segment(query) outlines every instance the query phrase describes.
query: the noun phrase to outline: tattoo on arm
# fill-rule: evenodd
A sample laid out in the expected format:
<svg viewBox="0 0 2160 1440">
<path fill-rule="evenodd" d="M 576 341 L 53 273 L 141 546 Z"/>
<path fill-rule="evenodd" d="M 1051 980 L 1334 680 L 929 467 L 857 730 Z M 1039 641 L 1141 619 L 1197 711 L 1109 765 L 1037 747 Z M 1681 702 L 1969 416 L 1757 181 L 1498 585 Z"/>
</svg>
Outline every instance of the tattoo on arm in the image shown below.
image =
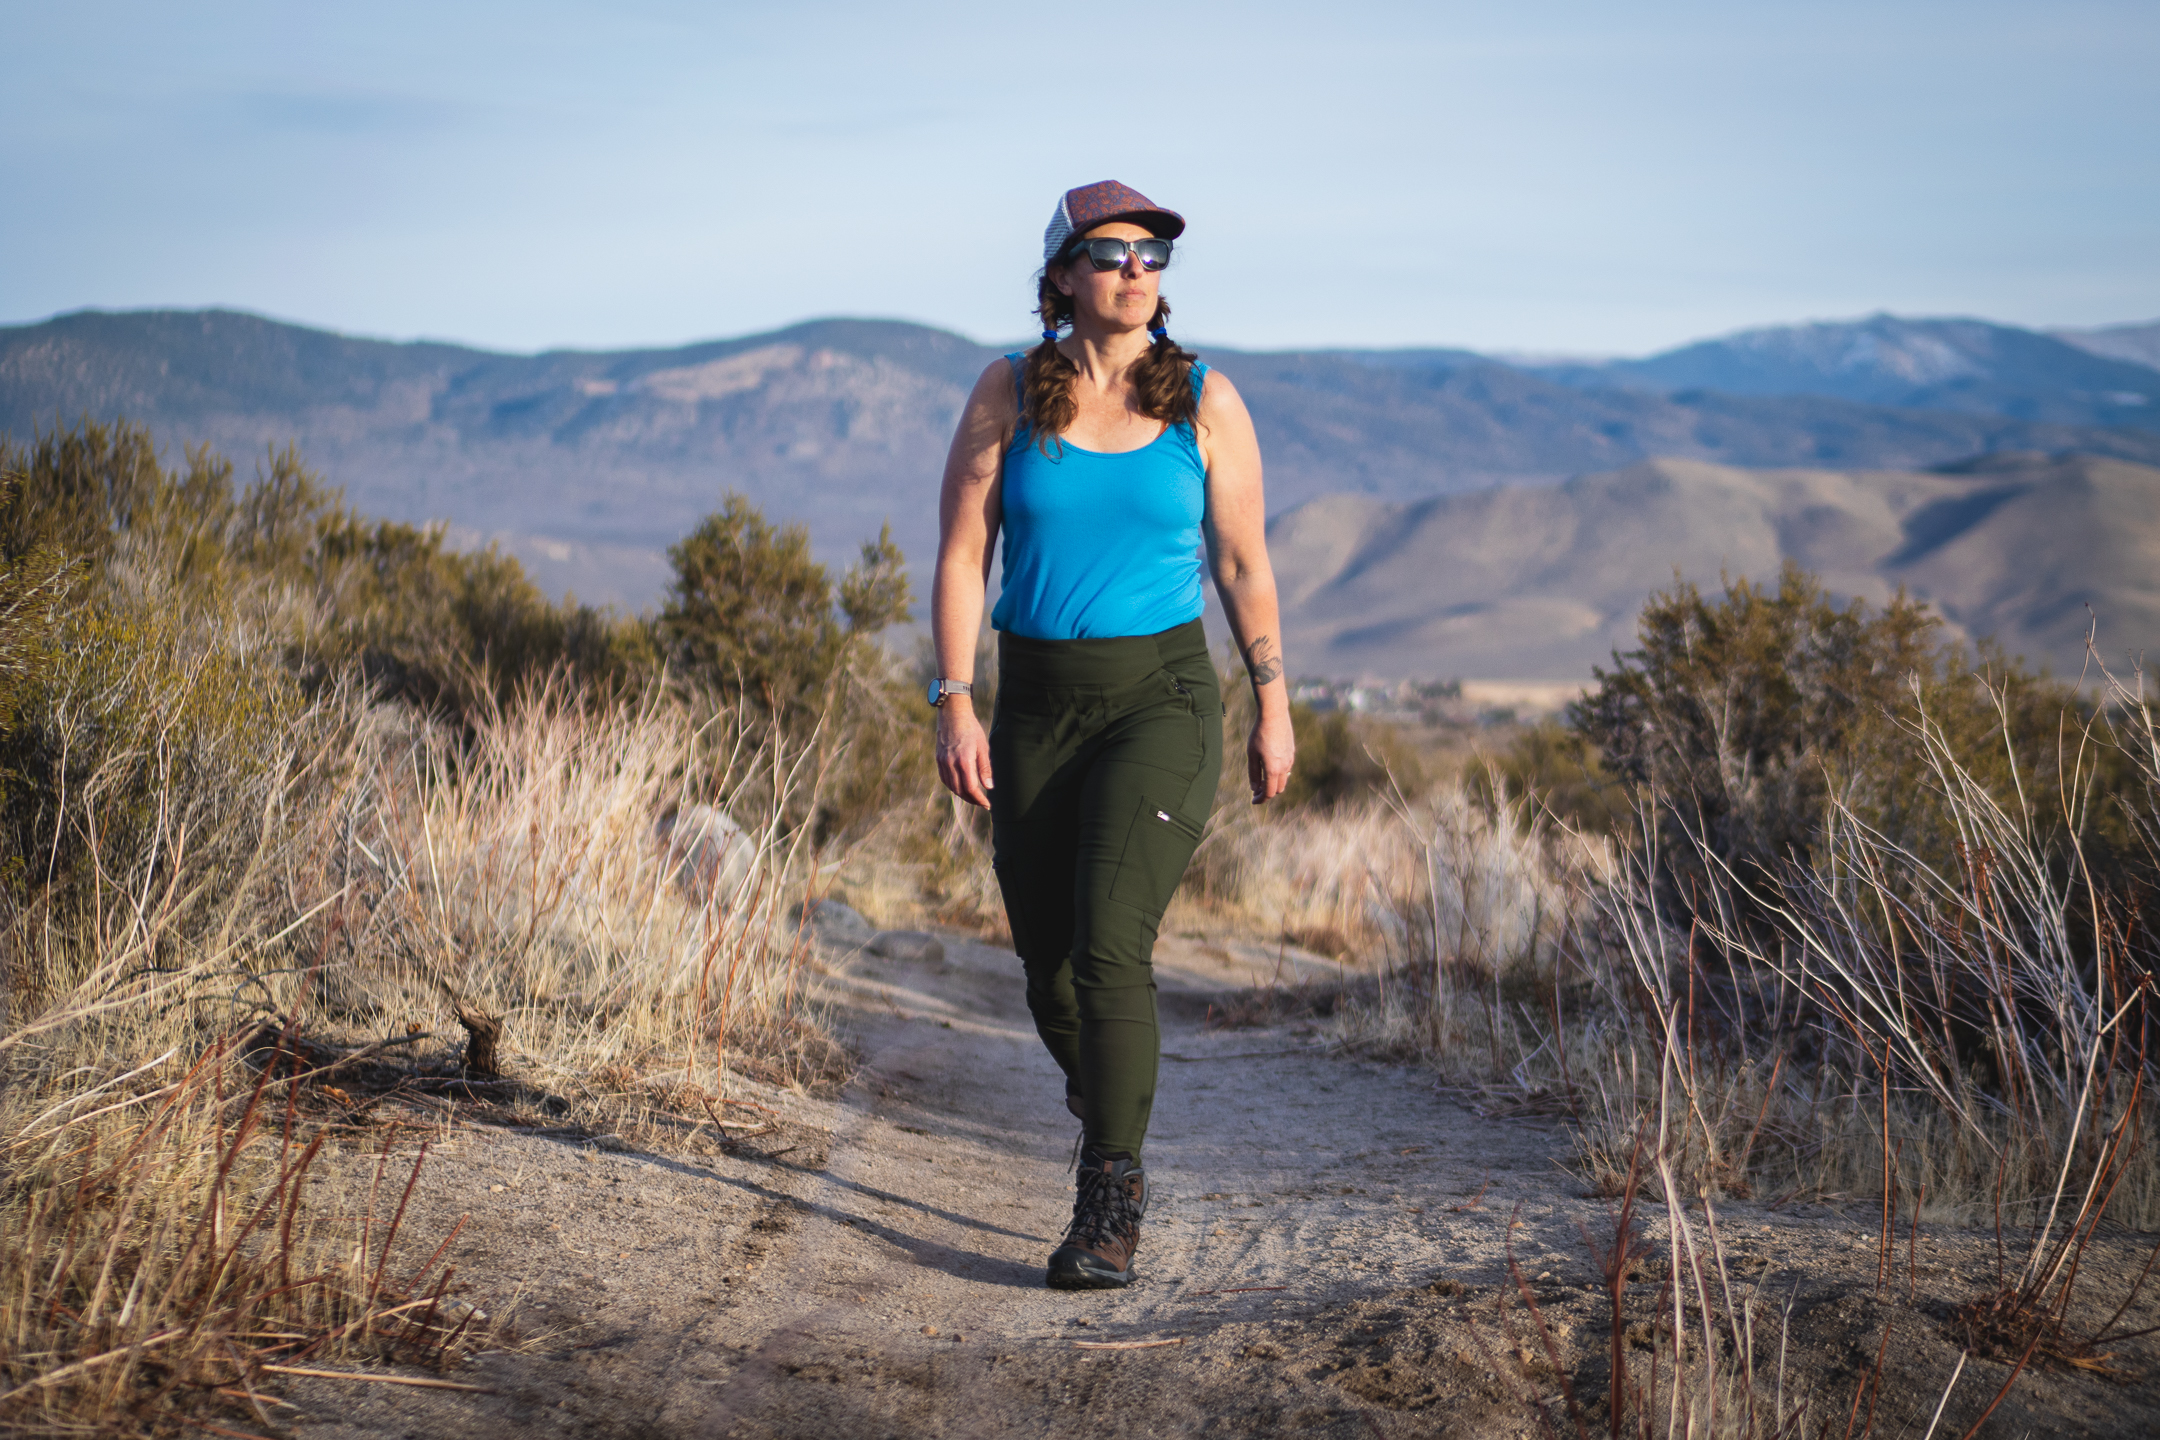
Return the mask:
<svg viewBox="0 0 2160 1440">
<path fill-rule="evenodd" d="M 1282 673 L 1280 655 L 1271 637 L 1262 634 L 1245 647 L 1244 657 L 1255 690 L 1279 678 Z"/>
</svg>

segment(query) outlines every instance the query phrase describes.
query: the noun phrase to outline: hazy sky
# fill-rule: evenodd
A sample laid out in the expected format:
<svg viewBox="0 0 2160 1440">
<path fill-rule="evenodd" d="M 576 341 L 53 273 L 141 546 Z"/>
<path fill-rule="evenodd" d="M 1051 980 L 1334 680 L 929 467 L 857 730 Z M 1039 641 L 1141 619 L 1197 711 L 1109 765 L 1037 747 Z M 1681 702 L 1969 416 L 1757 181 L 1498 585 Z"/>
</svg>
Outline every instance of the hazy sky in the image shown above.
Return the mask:
<svg viewBox="0 0 2160 1440">
<path fill-rule="evenodd" d="M 1183 4 L 610 3 L 129 4 L 1 0 L 0 323 L 76 308 L 227 305 L 355 332 L 519 348 L 675 343 L 838 314 L 907 317 L 993 340 L 1026 333 L 1042 225 L 1062 188 L 1112 176 L 1187 214 L 1192 226 L 1166 287 L 1187 336 L 1248 346 L 1430 344 L 1527 351 L 1640 352 L 1749 325 L 1869 313 L 1972 314 L 2024 324 L 2098 324 L 2160 317 L 2160 5 L 2151 0 L 1792 0 L 1788 3 Z"/>
</svg>

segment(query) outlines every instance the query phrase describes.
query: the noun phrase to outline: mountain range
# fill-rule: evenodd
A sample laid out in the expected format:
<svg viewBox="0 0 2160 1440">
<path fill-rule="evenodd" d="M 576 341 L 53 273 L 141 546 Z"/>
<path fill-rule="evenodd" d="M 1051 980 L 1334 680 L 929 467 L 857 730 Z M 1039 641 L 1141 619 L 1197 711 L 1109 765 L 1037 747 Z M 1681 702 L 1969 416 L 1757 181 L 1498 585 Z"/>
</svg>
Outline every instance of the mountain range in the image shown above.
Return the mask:
<svg viewBox="0 0 2160 1440">
<path fill-rule="evenodd" d="M 1975 320 L 1910 320 L 1879 314 L 1859 321 L 1762 328 L 1693 344 L 1643 359 L 1540 367 L 1546 377 L 1583 388 L 1621 387 L 1663 394 L 1700 389 L 1750 396 L 1813 394 L 1874 406 L 1952 411 L 2074 426 L 2128 427 L 2160 431 L 2160 394 L 2154 387 L 2153 359 L 2139 360 L 2147 343 L 2160 342 L 2160 325 L 2051 335 Z"/>
<path fill-rule="evenodd" d="M 2092 456 L 2004 452 L 1931 471 L 1748 469 L 1666 457 L 1544 488 L 1513 487 L 1404 503 L 1343 494 L 1311 502 L 1274 519 L 1268 536 L 1284 600 L 1286 650 L 1305 667 L 1332 674 L 1428 674 L 1572 680 L 1634 643 L 1634 621 L 1646 594 L 1681 575 L 1711 591 L 1723 575 L 1772 578 L 1785 558 L 1819 575 L 1833 595 L 1883 602 L 1901 585 L 1937 607 L 1949 640 L 1995 639 L 2010 652 L 2069 676 L 2079 672 L 2091 623 L 2103 658 L 2125 675 L 2132 656 L 2160 639 L 2160 468 Z"/>
<path fill-rule="evenodd" d="M 2102 356 L 2160 368 L 2160 322 L 2084 329 L 2059 329 L 2049 333 L 2072 345 Z"/>
<path fill-rule="evenodd" d="M 2043 487 L 2067 454 L 2160 465 L 2160 324 L 2047 334 L 1977 321 L 1876 318 L 1748 332 L 1638 360 L 1528 364 L 1458 350 L 1250 352 L 1195 346 L 1239 385 L 1261 436 L 1294 636 L 1305 636 L 1315 669 L 1431 674 L 1578 675 L 1604 653 L 1612 620 L 1535 621 L 1542 609 L 1442 614 L 1451 606 L 1529 603 L 1521 574 L 1493 576 L 1480 601 L 1437 572 L 1401 574 L 1394 609 L 1374 592 L 1365 622 L 1343 609 L 1385 565 L 1344 538 L 1379 524 L 1476 530 L 1471 516 L 1594 503 L 1622 476 L 1737 476 L 1748 470 L 1908 477 L 1869 483 L 1926 498 L 1854 521 L 1876 542 L 1936 500 L 2010 486 L 1927 471 L 1990 454 Z M 969 386 L 1000 349 L 906 322 L 831 320 L 682 348 L 510 355 L 439 343 L 374 341 L 218 310 L 78 313 L 0 330 L 0 429 L 20 439 L 66 419 L 127 415 L 173 446 L 204 441 L 240 457 L 291 441 L 360 509 L 398 519 L 447 521 L 460 542 L 499 541 L 552 589 L 635 606 L 651 603 L 666 580 L 664 547 L 736 489 L 779 518 L 808 523 L 820 556 L 842 561 L 886 519 L 921 574 L 935 546 L 935 495 L 946 441 Z M 1578 562 L 1619 584 L 1621 551 L 1656 584 L 1676 561 L 1706 579 L 1719 563 L 1758 574 L 1762 534 L 1799 534 L 1773 501 L 1721 542 L 1688 514 L 1683 530 L 1584 528 Z M 1606 616 L 1640 602 L 1567 584 L 1564 566 L 1550 593 Z M 1848 573 L 1892 584 L 1903 538 Z M 2009 624 L 2014 611 L 1974 604 L 1968 624 Z M 1308 550 L 1348 564 L 1303 570 Z M 2064 654 L 2042 624 L 2035 653 Z M 1315 550 L 1293 536 L 1338 533 Z M 1781 496 L 1799 481 L 1760 481 Z"/>
</svg>

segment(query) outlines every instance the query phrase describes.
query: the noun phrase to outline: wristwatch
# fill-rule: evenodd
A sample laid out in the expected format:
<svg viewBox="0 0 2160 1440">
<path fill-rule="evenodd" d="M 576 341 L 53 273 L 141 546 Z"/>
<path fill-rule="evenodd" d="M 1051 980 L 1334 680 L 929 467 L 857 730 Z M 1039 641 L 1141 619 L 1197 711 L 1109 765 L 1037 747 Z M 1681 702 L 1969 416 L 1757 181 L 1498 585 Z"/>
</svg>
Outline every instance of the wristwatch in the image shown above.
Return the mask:
<svg viewBox="0 0 2160 1440">
<path fill-rule="evenodd" d="M 954 695 L 972 695 L 972 682 L 947 680 L 941 677 L 930 681 L 927 688 L 928 703 L 933 707 L 941 706 L 946 697 Z"/>
</svg>

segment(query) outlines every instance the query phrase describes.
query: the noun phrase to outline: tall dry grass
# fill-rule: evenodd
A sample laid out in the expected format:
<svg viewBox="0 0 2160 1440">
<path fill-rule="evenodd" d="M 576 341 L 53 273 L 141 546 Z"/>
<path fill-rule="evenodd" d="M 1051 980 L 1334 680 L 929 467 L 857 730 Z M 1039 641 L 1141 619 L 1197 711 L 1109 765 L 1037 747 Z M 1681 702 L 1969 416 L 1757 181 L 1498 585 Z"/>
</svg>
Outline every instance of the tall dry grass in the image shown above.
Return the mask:
<svg viewBox="0 0 2160 1440">
<path fill-rule="evenodd" d="M 626 1065 L 716 1085 L 730 1063 L 752 1066 L 772 1078 L 814 1078 L 834 1060 L 803 1011 L 802 954 L 791 918 L 810 881 L 809 828 L 789 821 L 815 782 L 816 751 L 754 744 L 723 715 L 698 726 L 682 708 L 655 701 L 593 709 L 557 704 L 544 695 L 485 720 L 470 737 L 450 737 L 398 713 L 364 731 L 327 804 L 317 810 L 309 853 L 328 860 L 314 884 L 336 902 L 319 922 L 329 954 L 320 979 L 341 1017 L 352 1023 L 404 1022 L 450 1032 L 460 1005 L 501 1017 L 512 1049 L 535 1082 L 573 1086 L 596 1069 Z"/>
<path fill-rule="evenodd" d="M 1566 988 L 1582 984 L 1581 937 L 1592 918 L 1597 889 L 1614 881 L 1618 859 L 1611 844 L 1550 823 L 1530 807 L 1458 779 L 1436 785 L 1422 794 L 1268 815 L 1241 803 L 1221 806 L 1197 852 L 1173 914 L 1285 940 L 1352 963 L 1353 983 L 1334 1001 L 1332 1027 L 1338 1042 L 1364 1051 L 1429 1062 L 1456 1079 L 1482 1083 L 1531 1061 L 1549 1046 L 1555 1023 L 1568 1024 Z"/>
<path fill-rule="evenodd" d="M 1674 921 L 1652 888 L 1659 830 L 1647 817 L 1631 847 L 1579 834 L 1488 789 L 1442 785 L 1417 801 L 1217 822 L 1195 858 L 1190 902 L 1272 934 L 1333 933 L 1370 976 L 1342 997 L 1331 1024 L 1342 1044 L 1427 1061 L 1491 1110 L 1540 1110 L 1574 1126 L 1584 1170 L 1601 1186 L 1617 1187 L 1636 1139 L 1676 1082 L 1691 1116 L 1666 1159 L 1686 1193 L 1899 1196 L 1945 1222 L 1991 1220 L 1997 1204 L 2042 1226 L 2105 1176 L 2112 1215 L 2130 1225 L 2160 1224 L 2160 1170 L 2147 1136 L 2149 962 L 2078 846 L 2079 816 L 2046 816 L 2000 802 L 1923 710 L 1913 722 L 1941 809 L 1956 826 L 1956 868 L 1944 870 L 1871 828 L 1853 807 L 1832 799 L 1818 864 L 1766 879 L 1722 869 L 1692 920 Z M 2160 795 L 2160 765 L 2148 707 L 2134 687 L 2118 685 L 2095 730 L 2069 738 L 2065 764 L 2075 775 L 2079 749 L 2106 742 L 2141 756 Z M 1684 1068 L 1677 1078 L 1664 1073 L 1673 1036 Z"/>
<path fill-rule="evenodd" d="M 805 827 L 787 822 L 818 784 L 815 754 L 752 744 L 723 714 L 702 724 L 666 702 L 583 707 L 543 691 L 452 736 L 408 711 L 335 690 L 279 724 L 228 737 L 246 756 L 173 754 L 204 735 L 159 734 L 110 755 L 68 792 L 60 827 L 92 856 L 81 904 L 21 908 L 6 927 L 10 1007 L 0 1060 L 0 1424 L 28 1432 L 159 1431 L 177 1405 L 226 1404 L 256 1415 L 262 1378 L 360 1351 L 430 1361 L 454 1355 L 474 1319 L 447 1299 L 438 1236 L 399 1236 L 403 1191 L 420 1163 L 409 1136 L 389 1139 L 369 1193 L 320 1204 L 322 1125 L 366 1110 L 300 1103 L 305 1082 L 349 1078 L 357 1061 L 401 1064 L 419 1089 L 436 1082 L 507 1108 L 600 1106 L 627 1088 L 701 1094 L 749 1073 L 779 1084 L 834 1077 L 846 1062 L 807 1004 L 791 911 L 813 879 Z M 484 1076 L 459 1069 L 460 1015 L 500 1027 L 502 1064 Z"/>
<path fill-rule="evenodd" d="M 2144 1229 L 2160 1223 L 2160 1180 L 2144 1093 L 2159 1055 L 2147 1055 L 2151 971 L 2085 858 L 2077 816 L 2045 817 L 1992 796 L 1923 711 L 1913 722 L 1945 812 L 1956 823 L 1955 867 L 1946 871 L 1873 829 L 1844 803 L 1832 800 L 1820 863 L 1767 881 L 1722 869 L 1691 932 L 1663 922 L 1641 891 L 1608 891 L 1599 902 L 1603 931 L 1627 965 L 1615 983 L 1639 999 L 1614 1011 L 1663 1053 L 1666 1027 L 1681 1038 L 1687 1104 L 1703 1117 L 1699 1146 L 1678 1157 L 1687 1190 L 1759 1188 L 1878 1198 L 1887 1207 L 1927 1205 L 1930 1218 L 1970 1224 L 2002 1214 L 2035 1227 L 2035 1256 L 2102 1199 L 2115 1220 Z M 1650 1076 L 1635 1041 L 1625 1074 L 1608 1062 L 1582 1129 L 1587 1161 L 1610 1173 L 1646 1109 Z M 2151 743 L 2143 706 L 2125 690 L 2113 710 Z M 1741 902 L 1776 921 L 1770 929 L 1732 919 Z"/>
<path fill-rule="evenodd" d="M 1886 1275 L 1893 1239 L 1916 1223 L 1994 1226 L 2006 1237 L 2000 1282 L 1962 1307 L 1951 1322 L 1967 1353 L 2023 1364 L 2099 1365 L 2112 1321 L 2084 1310 L 2076 1286 L 2088 1248 L 2103 1224 L 2160 1228 L 2160 1146 L 2148 1094 L 2159 1058 L 2151 951 L 2117 882 L 2085 849 L 2099 747 L 2134 759 L 2147 785 L 2135 819 L 2149 855 L 2160 855 L 2160 739 L 2141 682 L 2107 679 L 2107 701 L 2065 729 L 2056 815 L 1981 778 L 2018 757 L 1967 754 L 1921 703 L 1910 722 L 1930 801 L 1952 826 L 1948 866 L 1871 827 L 1858 807 L 1833 794 L 1813 864 L 1770 876 L 1715 866 L 1690 919 L 1676 919 L 1653 885 L 1661 827 L 1648 809 L 1632 842 L 1615 846 L 1572 833 L 1545 814 L 1444 786 L 1419 801 L 1221 825 L 1202 846 L 1195 901 L 1277 931 L 1333 926 L 1368 965 L 1335 1002 L 1329 1031 L 1343 1046 L 1423 1060 L 1487 1114 L 1544 1116 L 1566 1130 L 1590 1187 L 1622 1204 L 1621 1232 L 1595 1246 L 1607 1262 L 1648 1245 L 1633 1227 L 1639 1199 L 1663 1209 L 1663 1282 L 1651 1305 L 1666 1317 L 1651 1355 L 1613 1360 L 1629 1434 L 1787 1434 L 1819 1424 L 1819 1401 L 1774 1368 L 1780 1330 L 1763 1291 L 1732 1281 L 1717 1228 L 1720 1202 L 1737 1197 L 1855 1205 L 1880 1222 Z"/>
<path fill-rule="evenodd" d="M 344 1204 L 319 1205 L 324 1133 L 296 1123 L 293 1086 L 274 1083 L 275 1065 L 249 1064 L 230 1041 L 220 1042 L 134 1108 L 99 1092 L 107 1104 L 84 1115 L 32 1117 L 11 1104 L 6 1195 L 0 1203 L 0 1421 L 12 1434 L 166 1434 L 176 1411 L 221 1408 L 268 1424 L 264 1380 L 356 1358 L 391 1358 L 438 1367 L 469 1347 L 484 1316 L 449 1294 L 455 1269 L 442 1263 L 450 1237 L 401 1238 L 405 1202 L 426 1150 L 396 1155 L 387 1140 L 369 1184 L 342 1186 Z"/>
<path fill-rule="evenodd" d="M 1368 954 L 1401 931 L 1398 901 L 1404 878 L 1417 859 L 1415 841 L 1384 806 L 1372 805 L 1274 816 L 1236 798 L 1218 805 L 1177 894 L 1168 924 L 1204 919 L 1265 937 L 1280 937 L 1330 957 Z"/>
</svg>

